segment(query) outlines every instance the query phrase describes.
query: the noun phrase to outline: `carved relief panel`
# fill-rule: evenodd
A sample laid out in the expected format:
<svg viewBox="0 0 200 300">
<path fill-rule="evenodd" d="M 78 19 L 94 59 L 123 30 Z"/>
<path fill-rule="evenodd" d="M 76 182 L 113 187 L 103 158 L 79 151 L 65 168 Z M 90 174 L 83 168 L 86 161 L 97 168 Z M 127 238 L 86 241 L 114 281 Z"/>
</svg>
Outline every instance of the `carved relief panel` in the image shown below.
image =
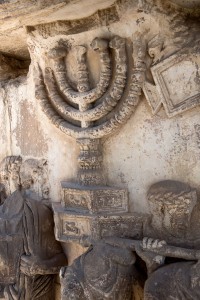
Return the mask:
<svg viewBox="0 0 200 300">
<path fill-rule="evenodd" d="M 199 72 L 198 70 L 200 62 L 199 59 L 199 50 L 197 46 L 193 45 L 193 48 L 187 48 L 171 56 L 156 64 L 151 67 L 151 71 L 155 82 L 155 86 L 147 82 L 146 82 L 143 89 L 149 103 L 152 109 L 153 113 L 157 113 L 160 108 L 161 104 L 163 104 L 167 114 L 170 118 L 199 105 Z M 183 87 L 180 91 L 180 83 Z"/>
<path fill-rule="evenodd" d="M 56 46 L 45 52 L 45 60 L 37 56 L 37 47 L 36 40 L 30 31 L 30 47 L 33 56 L 34 66 L 36 99 L 40 102 L 43 110 L 53 124 L 66 134 L 76 138 L 80 148 L 78 178 L 78 183 L 73 186 L 67 182 L 62 184 L 62 199 L 61 204 L 53 204 L 56 227 L 56 236 L 59 240 L 80 239 L 86 235 L 99 238 L 105 229 L 100 229 L 104 222 L 100 220 L 106 216 L 110 225 L 119 215 L 123 226 L 128 228 L 135 218 L 129 214 L 127 190 L 107 186 L 102 166 L 102 147 L 100 139 L 117 130 L 133 113 L 138 103 L 144 79 L 145 65 L 144 60 L 145 54 L 145 46 L 141 36 L 137 36 L 131 43 L 128 39 L 113 34 L 103 37 L 90 38 L 87 46 L 80 44 L 70 45 L 68 41 L 57 38 Z M 99 79 L 94 86 L 91 79 L 93 70 L 89 70 L 89 55 L 95 55 L 98 53 Z M 76 76 L 72 73 L 70 81 L 70 68 L 67 63 L 67 59 L 70 55 L 74 56 L 77 72 Z M 113 13 L 118 15 L 116 10 L 118 3 L 113 8 Z M 107 21 L 111 24 L 117 20 L 113 18 Z M 70 24 L 76 26 L 75 21 Z M 44 63 L 49 66 L 44 68 Z M 40 47 L 45 47 L 45 43 Z M 122 236 L 127 235 L 122 232 Z"/>
<path fill-rule="evenodd" d="M 25 161 L 19 156 L 5 158 L 0 167 L 0 230 L 2 265 L 0 269 L 0 282 L 3 294 L 9 299 L 45 299 L 52 299 L 54 287 L 54 278 L 63 265 L 60 275 L 61 281 L 62 299 L 133 299 L 135 291 L 135 281 L 144 291 L 142 299 L 169 299 L 199 299 L 199 275 L 198 271 L 199 249 L 199 213 L 197 191 L 181 181 L 169 180 L 157 181 L 149 188 L 144 181 L 137 188 L 138 195 L 143 184 L 148 191 L 145 201 L 149 205 L 148 210 L 138 213 L 129 194 L 126 182 L 116 180 L 116 186 L 110 184 L 106 176 L 104 159 L 104 142 L 117 131 L 123 131 L 127 122 L 135 133 L 139 127 L 130 124 L 136 110 L 142 108 L 142 91 L 154 114 L 158 113 L 162 105 L 166 113 L 163 118 L 173 118 L 199 106 L 199 48 L 197 19 L 200 12 L 178 7 L 176 1 L 114 1 L 110 7 L 96 12 L 91 16 L 80 19 L 62 20 L 51 23 L 27 26 L 28 42 L 31 58 L 31 74 L 35 90 L 35 101 L 40 105 L 45 122 L 50 122 L 46 131 L 57 130 L 63 133 L 60 143 L 64 143 L 65 135 L 76 140 L 79 151 L 77 158 L 78 171 L 74 179 L 61 178 L 61 189 L 60 198 L 53 199 L 53 216 L 49 200 L 48 165 L 46 160 L 26 159 Z M 66 259 L 60 243 L 68 250 L 72 244 L 84 246 L 83 254 L 66 268 Z M 139 170 L 132 167 L 132 181 L 137 177 Z M 198 143 L 198 124 L 194 124 L 195 134 Z M 143 140 L 137 146 L 142 152 Z M 145 170 L 151 176 L 151 166 Z M 192 29 L 190 35 L 188 29 L 190 24 Z M 54 147 L 59 152 L 59 144 Z M 169 282 L 169 290 L 165 287 Z M 62 162 L 67 167 L 67 161 Z M 13 254 L 13 244 L 16 250 Z M 137 116 L 138 124 L 141 119 Z"/>
</svg>

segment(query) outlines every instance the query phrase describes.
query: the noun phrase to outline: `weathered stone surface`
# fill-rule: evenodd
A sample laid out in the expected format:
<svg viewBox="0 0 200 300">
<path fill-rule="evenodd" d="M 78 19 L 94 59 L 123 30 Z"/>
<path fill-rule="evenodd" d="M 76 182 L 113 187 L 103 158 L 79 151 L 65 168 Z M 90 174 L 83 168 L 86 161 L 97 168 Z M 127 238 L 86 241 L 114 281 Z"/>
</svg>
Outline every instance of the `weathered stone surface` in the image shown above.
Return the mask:
<svg viewBox="0 0 200 300">
<path fill-rule="evenodd" d="M 36 98 L 40 103 L 44 112 L 55 126 L 68 135 L 80 139 L 97 139 L 109 135 L 115 131 L 124 123 L 128 120 L 135 110 L 139 101 L 139 97 L 141 94 L 141 88 L 144 78 L 145 66 L 144 61 L 145 51 L 145 47 L 141 37 L 137 38 L 133 47 L 133 54 L 134 59 L 132 67 L 128 69 L 128 58 L 131 62 L 130 54 L 126 48 L 126 40 L 115 35 L 110 41 L 109 48 L 114 50 L 114 54 L 103 49 L 108 46 L 100 47 L 96 48 L 105 55 L 100 54 L 101 59 L 100 62 L 103 66 L 101 72 L 99 82 L 95 88 L 87 92 L 78 92 L 71 87 L 66 74 L 65 57 L 67 50 L 63 51 L 60 47 L 53 50 L 53 56 L 49 56 L 53 61 L 53 70 L 46 69 L 42 72 L 41 67 L 36 65 L 35 70 L 35 92 Z M 113 80 L 109 79 L 110 71 L 108 55 L 114 55 L 115 59 L 112 63 L 113 67 L 111 71 Z M 35 65 L 38 64 L 38 60 L 33 53 L 35 60 Z M 79 109 L 75 109 L 73 105 L 78 105 Z M 127 93 L 127 97 L 123 97 L 124 93 Z M 130 85 L 125 84 L 130 80 Z M 83 104 L 88 106 L 83 109 Z M 78 121 L 75 125 L 72 121 Z M 100 104 L 95 105 L 98 100 Z M 70 104 L 66 103 L 65 98 Z"/>
<path fill-rule="evenodd" d="M 98 9 L 107 7 L 115 1 L 111 0 L 106 3 L 104 0 L 96 1 L 94 8 L 92 0 L 88 0 L 81 4 L 82 8 L 80 10 L 80 1 L 73 1 L 56 0 L 51 2 L 44 0 L 38 1 L 36 2 L 32 0 L 24 1 L 26 0 L 16 0 L 12 1 L 2 1 L 0 4 L 0 23 L 1 27 L 0 32 L 0 51 L 21 59 L 28 59 L 29 57 L 28 49 L 26 41 L 26 26 L 41 24 L 55 21 L 69 19 L 67 20 L 86 17 L 94 13 Z"/>
<path fill-rule="evenodd" d="M 57 272 L 63 264 L 63 253 L 54 236 L 50 202 L 54 202 L 55 236 L 62 244 L 71 266 L 62 269 L 61 275 L 62 292 L 56 299 L 132 299 L 145 299 L 171 297 L 178 299 L 199 298 L 199 219 L 200 209 L 198 196 L 199 192 L 200 145 L 199 96 L 199 1 L 138 1 L 95 1 L 51 1 L 16 1 L 0 2 L 0 49 L 2 53 L 0 67 L 0 98 L 1 158 L 10 155 L 18 155 L 6 158 L 1 165 L 0 202 L 1 224 L 7 224 L 8 237 L 4 237 L 5 228 L 0 228 L 3 236 L 0 251 L 4 258 L 0 278 L 2 294 L 14 294 L 18 300 L 21 287 L 16 280 L 37 275 L 43 287 L 48 282 L 44 294 L 52 293 L 53 282 L 49 275 Z M 31 251 L 22 250 L 24 236 L 11 239 L 10 235 L 16 232 L 16 213 L 19 209 L 18 217 L 23 224 L 19 231 L 23 235 L 24 229 Z M 49 262 L 48 251 L 57 247 L 48 247 L 48 239 L 59 246 L 62 264 L 56 254 L 52 254 L 53 265 Z M 16 243 L 16 253 L 6 252 L 5 243 Z M 28 55 L 29 48 L 31 62 L 28 78 L 21 76 L 26 74 Z M 32 300 L 35 296 L 26 284 L 21 289 L 30 292 Z M 32 235 L 41 241 L 32 246 Z M 4 264 L 10 257 L 17 264 Z M 41 225 L 36 233 L 37 219 Z M 33 288 L 37 291 L 35 276 Z M 38 259 L 32 260 L 32 252 Z"/>
<path fill-rule="evenodd" d="M 145 284 L 144 293 L 144 299 L 164 299 L 175 298 L 180 299 L 199 298 L 199 285 L 197 284 L 198 278 L 197 270 L 199 266 L 199 231 L 198 233 L 199 223 L 198 218 L 195 213 L 197 202 L 197 195 L 196 190 L 190 187 L 189 185 L 182 182 L 167 180 L 154 184 L 149 190 L 148 195 L 149 203 L 152 214 L 151 224 L 148 224 L 146 233 L 150 238 L 144 238 L 141 246 L 135 250 L 146 262 L 148 270 L 149 277 Z M 164 264 L 167 257 L 177 258 L 168 265 Z M 183 259 L 188 262 L 181 262 L 177 259 Z M 169 244 L 174 246 L 167 246 Z M 167 296 L 166 289 L 168 290 Z M 161 241 L 158 239 L 164 239 Z"/>
<path fill-rule="evenodd" d="M 175 4 L 179 5 L 185 8 L 198 8 L 200 5 L 200 4 L 199 0 L 190 1 L 188 0 L 182 0 L 184 1 L 176 0 L 171 0 L 169 1 Z"/>
<path fill-rule="evenodd" d="M 81 211 L 77 212 L 65 211 L 61 208 L 59 204 L 54 204 L 53 207 L 54 211 L 54 215 L 56 227 L 56 238 L 61 241 L 67 242 L 70 241 L 80 243 L 81 245 L 85 245 L 90 244 L 90 238 L 94 241 L 108 236 L 113 236 L 124 237 L 128 236 L 138 238 L 142 236 L 143 228 L 145 221 L 146 216 L 138 214 L 133 214 L 127 213 L 121 214 L 115 214 L 111 212 L 103 215 L 88 214 Z"/>
</svg>

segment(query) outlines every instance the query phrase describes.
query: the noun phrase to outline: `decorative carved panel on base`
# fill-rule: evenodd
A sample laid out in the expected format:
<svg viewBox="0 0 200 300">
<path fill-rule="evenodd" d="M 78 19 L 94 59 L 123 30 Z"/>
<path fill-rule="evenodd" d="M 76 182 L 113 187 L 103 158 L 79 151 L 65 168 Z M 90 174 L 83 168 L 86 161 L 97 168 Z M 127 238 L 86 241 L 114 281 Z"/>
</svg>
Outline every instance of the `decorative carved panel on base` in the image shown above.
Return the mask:
<svg viewBox="0 0 200 300">
<path fill-rule="evenodd" d="M 56 228 L 55 230 L 56 238 L 61 241 L 71 241 L 80 243 L 83 241 L 84 245 L 84 239 L 93 241 L 101 239 L 108 236 L 127 237 L 132 237 L 138 239 L 142 237 L 144 222 L 145 224 L 145 216 L 139 214 L 123 213 L 119 214 L 112 212 L 101 214 L 91 214 L 80 210 L 77 212 L 67 211 L 62 208 L 60 204 L 53 203 L 53 205 Z"/>
<path fill-rule="evenodd" d="M 67 210 L 80 210 L 92 213 L 106 213 L 108 214 L 114 211 L 120 213 L 128 212 L 128 192 L 126 189 L 122 189 L 106 186 L 102 186 L 82 187 L 78 185 L 73 185 L 66 182 L 61 182 L 62 190 L 62 196 L 61 205 Z"/>
</svg>

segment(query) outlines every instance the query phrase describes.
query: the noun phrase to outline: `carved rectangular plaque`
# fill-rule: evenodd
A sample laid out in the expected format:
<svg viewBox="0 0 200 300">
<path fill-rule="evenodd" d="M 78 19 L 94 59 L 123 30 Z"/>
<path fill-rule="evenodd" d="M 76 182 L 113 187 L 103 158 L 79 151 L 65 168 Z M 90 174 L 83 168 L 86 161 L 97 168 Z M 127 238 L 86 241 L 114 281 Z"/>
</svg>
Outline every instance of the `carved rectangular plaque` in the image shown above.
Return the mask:
<svg viewBox="0 0 200 300">
<path fill-rule="evenodd" d="M 200 65 L 200 55 L 197 53 L 188 53 L 180 52 L 172 56 L 157 64 L 151 68 L 152 73 L 160 99 L 164 106 L 169 117 L 171 117 L 177 114 L 192 108 L 200 104 L 200 75 L 199 71 Z"/>
<path fill-rule="evenodd" d="M 91 236 L 91 216 L 89 215 L 84 215 L 76 213 L 72 213 L 64 211 L 62 207 L 59 203 L 54 203 L 56 204 L 53 204 L 54 213 L 55 227 L 55 231 L 56 239 L 60 240 L 61 241 L 77 241 L 84 236 Z"/>
<path fill-rule="evenodd" d="M 128 212 L 128 192 L 126 189 L 122 189 L 104 186 L 102 187 L 88 187 L 85 190 L 84 187 L 76 186 L 70 186 L 66 183 L 62 181 L 62 200 L 61 202 L 63 207 L 68 210 L 73 210 L 78 211 L 82 210 L 99 213 Z"/>
<path fill-rule="evenodd" d="M 62 205 L 67 209 L 81 209 L 79 208 L 83 209 L 88 210 L 89 204 L 91 200 L 90 193 L 88 193 L 88 191 L 72 189 L 68 188 L 70 189 L 63 189 Z"/>
<path fill-rule="evenodd" d="M 144 215 L 140 215 L 135 213 L 133 214 L 129 213 L 127 214 L 118 215 L 104 216 L 100 216 L 97 218 L 93 220 L 93 237 L 96 238 L 100 238 L 112 236 L 119 237 L 129 237 L 135 238 L 137 239 L 142 238 L 143 229 L 143 225 L 145 221 Z"/>
<path fill-rule="evenodd" d="M 109 189 L 103 188 L 105 189 L 95 191 L 94 195 L 94 199 L 96 211 L 101 212 L 112 212 L 116 211 L 123 212 L 127 212 L 128 210 L 128 194 L 127 190 L 123 189 Z"/>
</svg>

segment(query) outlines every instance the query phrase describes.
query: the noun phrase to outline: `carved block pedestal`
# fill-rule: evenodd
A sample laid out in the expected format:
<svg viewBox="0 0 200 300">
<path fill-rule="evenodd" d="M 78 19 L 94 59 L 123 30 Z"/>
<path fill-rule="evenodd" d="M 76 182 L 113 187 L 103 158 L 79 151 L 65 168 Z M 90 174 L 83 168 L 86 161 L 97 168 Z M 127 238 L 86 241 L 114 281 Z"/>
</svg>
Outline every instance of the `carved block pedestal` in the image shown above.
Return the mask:
<svg viewBox="0 0 200 300">
<path fill-rule="evenodd" d="M 89 237 L 95 240 L 108 236 L 127 237 L 141 238 L 143 222 L 142 216 L 135 214 L 134 215 L 128 212 L 128 191 L 125 189 L 121 189 L 112 187 L 104 186 L 82 187 L 78 185 L 73 185 L 66 182 L 62 182 L 62 198 L 61 203 L 54 203 L 53 207 L 54 211 L 54 217 L 56 225 L 56 238 L 61 241 L 71 241 L 78 242 L 83 239 Z"/>
</svg>

